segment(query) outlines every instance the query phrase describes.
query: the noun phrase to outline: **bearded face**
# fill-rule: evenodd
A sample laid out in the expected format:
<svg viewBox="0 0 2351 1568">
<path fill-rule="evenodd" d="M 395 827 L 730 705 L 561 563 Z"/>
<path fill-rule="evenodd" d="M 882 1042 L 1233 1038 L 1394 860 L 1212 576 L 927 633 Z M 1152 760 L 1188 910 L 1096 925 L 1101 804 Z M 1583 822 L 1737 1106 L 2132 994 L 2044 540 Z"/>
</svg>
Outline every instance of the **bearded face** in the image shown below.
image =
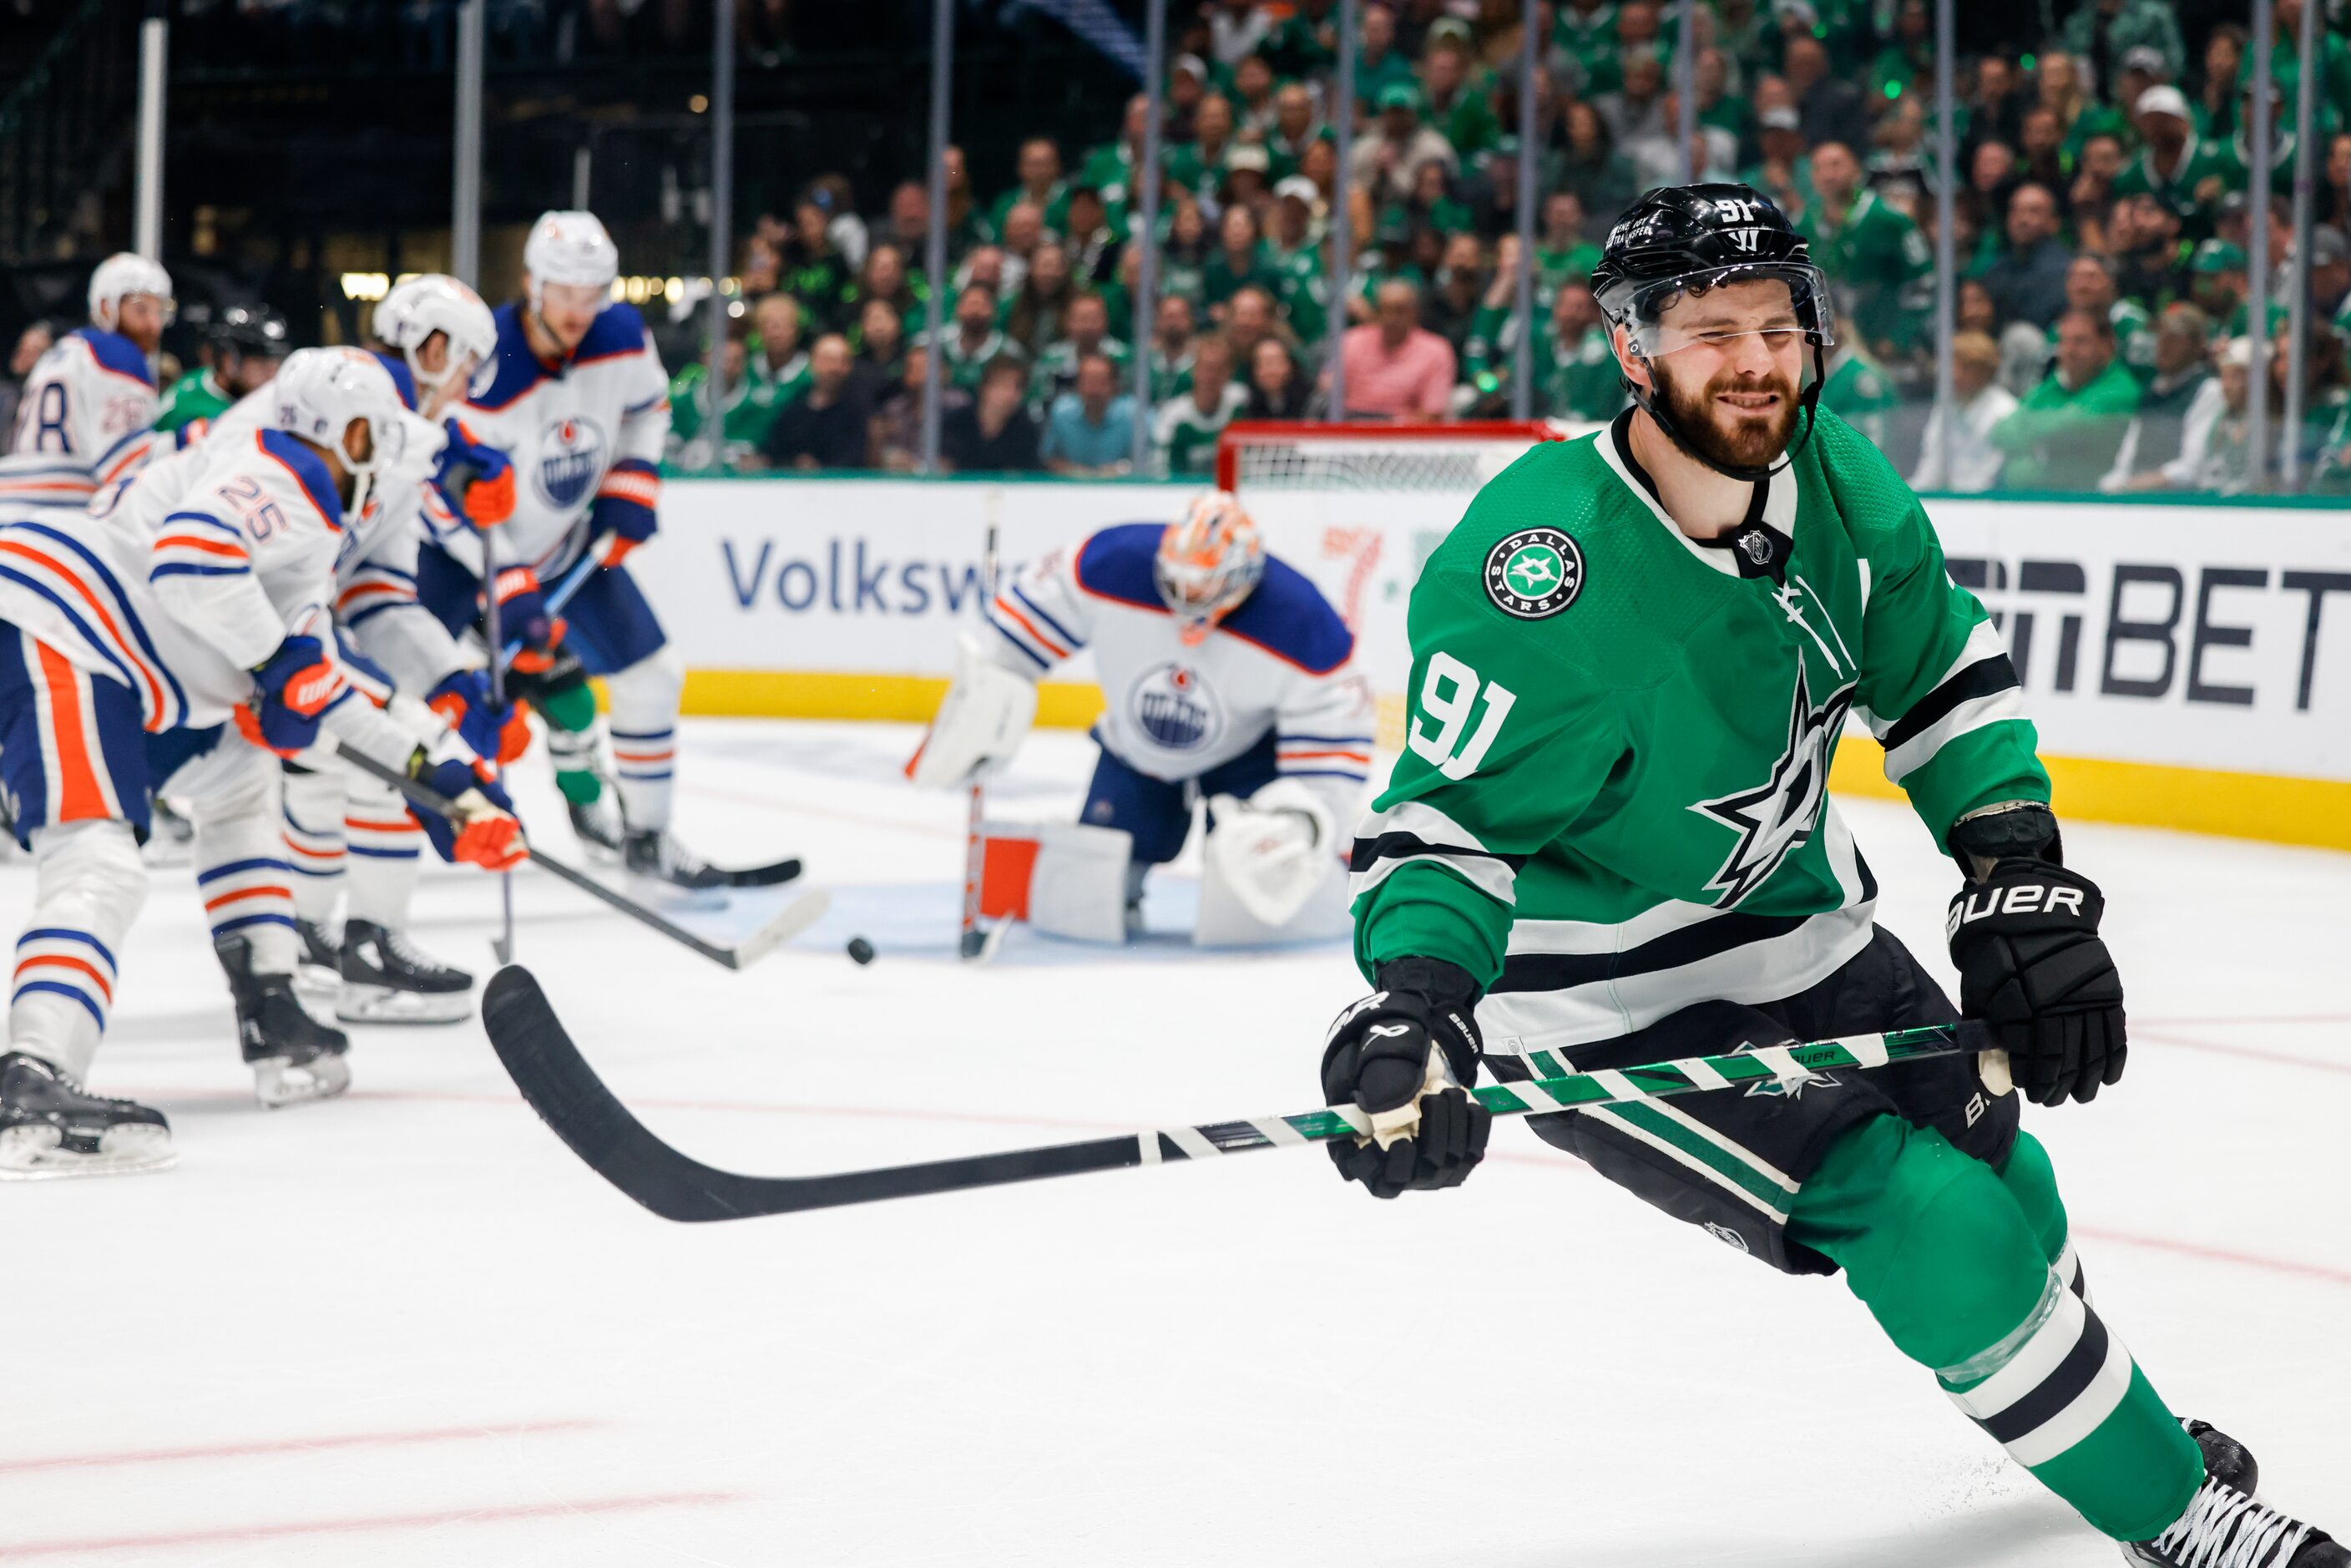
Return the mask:
<svg viewBox="0 0 2351 1568">
<path fill-rule="evenodd" d="M 1775 464 L 1785 453 L 1794 433 L 1799 408 L 1797 382 L 1775 366 L 1767 375 L 1743 374 L 1727 367 L 1719 370 L 1703 385 L 1687 384 L 1675 373 L 1672 355 L 1651 362 L 1651 373 L 1658 400 L 1686 443 L 1707 461 L 1729 468 L 1764 468 Z"/>
</svg>

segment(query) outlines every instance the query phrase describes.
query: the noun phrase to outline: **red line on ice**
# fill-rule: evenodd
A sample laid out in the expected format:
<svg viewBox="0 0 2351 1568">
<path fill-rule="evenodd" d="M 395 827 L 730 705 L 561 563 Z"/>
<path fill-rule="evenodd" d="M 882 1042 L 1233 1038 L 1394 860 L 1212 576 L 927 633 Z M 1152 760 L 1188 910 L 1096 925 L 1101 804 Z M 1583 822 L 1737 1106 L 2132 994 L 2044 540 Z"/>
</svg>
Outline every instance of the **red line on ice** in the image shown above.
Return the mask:
<svg viewBox="0 0 2351 1568">
<path fill-rule="evenodd" d="M 201 1529 L 181 1531 L 18 1543 L 0 1543 L 0 1560 L 263 1540 L 303 1535 L 434 1528 L 465 1522 L 493 1522 L 569 1515 L 596 1514 L 683 1506 L 710 1506 L 743 1500 L 743 1494 L 725 1492 L 685 1492 L 529 1504 L 498 1505 L 424 1512 Z"/>
<path fill-rule="evenodd" d="M 2137 1039 L 2156 1041 L 2168 1048 L 2181 1048 L 2314 1070 L 2351 1074 L 2351 1062 L 2321 1060 L 2287 1052 L 2226 1044 L 2170 1034 L 2141 1026 L 2134 1026 L 2130 1032 Z"/>
<path fill-rule="evenodd" d="M 489 1427 L 467 1427 L 387 1432 L 347 1434 L 182 1448 L 94 1453 L 0 1460 L 0 1475 L 73 1468 L 93 1468 L 294 1453 L 365 1447 L 383 1447 L 561 1433 L 591 1429 L 605 1423 L 583 1418 L 569 1418 Z"/>
</svg>

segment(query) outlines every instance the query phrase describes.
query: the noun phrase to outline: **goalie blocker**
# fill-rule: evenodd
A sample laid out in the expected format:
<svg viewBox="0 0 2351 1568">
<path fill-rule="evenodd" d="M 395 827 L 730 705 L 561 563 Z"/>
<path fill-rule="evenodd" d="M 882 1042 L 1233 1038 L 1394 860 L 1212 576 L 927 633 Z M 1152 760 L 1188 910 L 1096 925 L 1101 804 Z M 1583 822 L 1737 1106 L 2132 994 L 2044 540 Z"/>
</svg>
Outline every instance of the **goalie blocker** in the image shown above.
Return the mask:
<svg viewBox="0 0 2351 1568">
<path fill-rule="evenodd" d="M 1092 651 L 1108 707 L 1092 732 L 1102 750 L 1079 823 L 1050 826 L 987 825 L 981 915 L 1024 919 L 1040 930 L 1081 940 L 1120 942 L 1135 928 L 1149 868 L 1174 861 L 1190 835 L 1195 807 L 1206 801 L 1207 828 L 1196 943 L 1223 946 L 1342 933 L 1346 900 L 1339 825 L 1358 809 L 1372 747 L 1373 704 L 1367 686 L 1352 670 L 1353 633 L 1307 578 L 1265 552 L 1253 524 L 1229 494 L 1208 492 L 1174 525 L 1130 524 L 1106 528 L 1015 571 L 989 600 L 977 640 L 966 640 L 954 682 L 907 773 L 920 787 L 964 788 L 1010 760 L 1035 718 L 1037 679 L 1082 651 Z"/>
</svg>

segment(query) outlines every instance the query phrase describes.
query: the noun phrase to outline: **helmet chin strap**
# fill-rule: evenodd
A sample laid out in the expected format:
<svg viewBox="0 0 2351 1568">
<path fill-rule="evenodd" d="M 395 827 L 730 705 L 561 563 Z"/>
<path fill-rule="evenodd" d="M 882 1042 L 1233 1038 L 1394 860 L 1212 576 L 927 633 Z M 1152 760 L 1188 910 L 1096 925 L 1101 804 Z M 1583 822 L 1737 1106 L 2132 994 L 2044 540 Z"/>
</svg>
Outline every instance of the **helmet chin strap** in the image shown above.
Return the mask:
<svg viewBox="0 0 2351 1568">
<path fill-rule="evenodd" d="M 1809 440 L 1813 428 L 1818 400 L 1825 380 L 1825 356 L 1822 344 L 1812 343 L 1815 381 L 1799 395 L 1802 428 L 1776 462 L 1760 466 L 1722 464 L 1698 449 L 1652 390 L 1645 390 L 1626 377 L 1621 377 L 1635 403 L 1686 455 L 1729 478 L 1750 483 L 1764 480 L 1789 464 Z M 1654 388 L 1657 376 L 1654 361 L 1635 349 L 1635 356 L 1649 372 Z"/>
</svg>

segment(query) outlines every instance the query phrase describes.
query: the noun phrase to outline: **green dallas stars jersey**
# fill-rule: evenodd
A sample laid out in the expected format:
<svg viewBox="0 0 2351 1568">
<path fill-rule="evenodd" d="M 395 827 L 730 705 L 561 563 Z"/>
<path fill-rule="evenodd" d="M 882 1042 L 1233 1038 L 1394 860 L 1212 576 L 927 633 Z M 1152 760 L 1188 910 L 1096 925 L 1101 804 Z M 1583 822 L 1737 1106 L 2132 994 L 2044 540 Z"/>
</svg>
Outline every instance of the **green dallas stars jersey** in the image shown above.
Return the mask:
<svg viewBox="0 0 2351 1568">
<path fill-rule="evenodd" d="M 209 421 L 216 418 L 235 402 L 222 388 L 209 367 L 188 371 L 172 382 L 163 396 L 153 426 L 158 431 L 172 432 L 197 419 Z"/>
<path fill-rule="evenodd" d="M 1410 600 L 1408 745 L 1361 829 L 1353 852 L 1356 956 L 1367 974 L 1386 959 L 1422 955 L 1460 965 L 1488 988 L 1477 1013 L 1489 1051 L 1525 1052 L 1614 1038 L 1710 998 L 1755 1003 L 1787 997 L 1824 977 L 1867 943 L 1876 885 L 1824 789 L 1846 713 L 1860 716 L 1886 747 L 1886 767 L 1939 843 L 1961 814 L 1998 801 L 2049 799 L 2012 667 L 1980 603 L 1952 582 L 1924 511 L 1882 455 L 1855 429 L 1823 411 L 1813 437 L 1762 490 L 1760 507 L 1721 549 L 1691 542 L 1662 512 L 1624 444 L 1629 415 L 1593 436 L 1538 446 L 1486 486 L 1422 571 Z"/>
</svg>

